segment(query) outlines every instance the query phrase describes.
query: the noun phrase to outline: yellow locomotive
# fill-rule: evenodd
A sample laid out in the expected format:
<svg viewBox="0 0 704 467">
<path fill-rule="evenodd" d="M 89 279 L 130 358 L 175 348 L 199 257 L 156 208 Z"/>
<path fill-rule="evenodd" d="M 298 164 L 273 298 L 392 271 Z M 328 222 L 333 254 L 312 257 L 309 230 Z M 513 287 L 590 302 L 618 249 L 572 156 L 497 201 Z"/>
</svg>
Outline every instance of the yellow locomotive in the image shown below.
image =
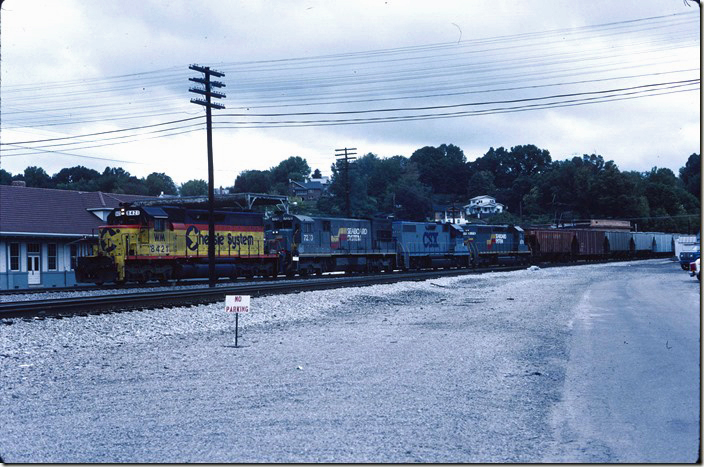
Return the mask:
<svg viewBox="0 0 704 467">
<path fill-rule="evenodd" d="M 76 270 L 77 281 L 100 284 L 108 282 L 123 283 L 127 281 L 145 282 L 151 280 L 167 281 L 173 279 L 208 277 L 208 246 L 211 241 L 208 234 L 209 211 L 172 206 L 152 207 L 133 206 L 126 204 L 110 213 L 107 220 L 108 224 L 99 228 L 99 241 L 96 255 L 79 259 Z M 263 215 L 259 213 L 247 212 L 214 211 L 215 236 L 212 240 L 215 245 L 216 273 L 217 277 L 270 276 L 278 272 L 278 254 L 269 254 L 265 235 Z"/>
</svg>

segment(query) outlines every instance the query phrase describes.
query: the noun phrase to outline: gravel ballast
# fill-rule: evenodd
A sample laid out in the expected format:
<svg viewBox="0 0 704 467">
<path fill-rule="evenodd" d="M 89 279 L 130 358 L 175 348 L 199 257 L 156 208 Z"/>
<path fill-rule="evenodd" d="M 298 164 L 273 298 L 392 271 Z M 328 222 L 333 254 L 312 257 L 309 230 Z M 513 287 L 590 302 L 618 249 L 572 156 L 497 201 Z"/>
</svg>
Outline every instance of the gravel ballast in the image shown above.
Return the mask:
<svg viewBox="0 0 704 467">
<path fill-rule="evenodd" d="M 32 321 L 17 320 L 1 327 L 0 353 L 2 416 L 0 454 L 5 462 L 133 462 L 539 462 L 553 441 L 549 411 L 560 401 L 576 300 L 591 283 L 662 261 L 526 270 L 436 279 L 425 281 L 251 298 L 251 312 L 239 315 L 240 347 L 234 348 L 235 316 L 224 312 L 224 304 Z"/>
</svg>

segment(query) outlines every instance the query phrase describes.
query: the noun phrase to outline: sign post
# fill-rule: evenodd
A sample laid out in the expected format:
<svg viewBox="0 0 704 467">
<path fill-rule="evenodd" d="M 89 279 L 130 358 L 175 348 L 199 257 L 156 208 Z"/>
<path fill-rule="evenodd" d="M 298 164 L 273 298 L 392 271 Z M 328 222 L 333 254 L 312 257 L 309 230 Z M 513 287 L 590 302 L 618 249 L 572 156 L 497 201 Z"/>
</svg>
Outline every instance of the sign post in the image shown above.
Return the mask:
<svg viewBox="0 0 704 467">
<path fill-rule="evenodd" d="M 235 348 L 239 347 L 238 346 L 238 318 L 240 313 L 249 312 L 250 310 L 250 296 L 236 295 L 226 295 L 225 311 L 228 312 L 235 313 Z"/>
</svg>

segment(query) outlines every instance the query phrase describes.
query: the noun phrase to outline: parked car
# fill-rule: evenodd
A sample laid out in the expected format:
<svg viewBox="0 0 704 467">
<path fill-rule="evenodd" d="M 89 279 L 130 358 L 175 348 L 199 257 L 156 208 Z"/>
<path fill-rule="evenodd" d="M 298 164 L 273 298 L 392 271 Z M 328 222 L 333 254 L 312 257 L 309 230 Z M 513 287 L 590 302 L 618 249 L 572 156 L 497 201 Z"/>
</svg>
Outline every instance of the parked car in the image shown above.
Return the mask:
<svg viewBox="0 0 704 467">
<path fill-rule="evenodd" d="M 698 258 L 697 260 L 691 263 L 690 264 L 690 276 L 695 276 L 695 274 L 697 278 L 700 282 L 700 262 L 701 258 Z"/>
<path fill-rule="evenodd" d="M 688 271 L 690 270 L 690 263 L 694 262 L 696 259 L 700 258 L 700 246 L 695 246 L 692 250 L 686 251 L 681 252 L 679 258 L 682 269 Z"/>
</svg>

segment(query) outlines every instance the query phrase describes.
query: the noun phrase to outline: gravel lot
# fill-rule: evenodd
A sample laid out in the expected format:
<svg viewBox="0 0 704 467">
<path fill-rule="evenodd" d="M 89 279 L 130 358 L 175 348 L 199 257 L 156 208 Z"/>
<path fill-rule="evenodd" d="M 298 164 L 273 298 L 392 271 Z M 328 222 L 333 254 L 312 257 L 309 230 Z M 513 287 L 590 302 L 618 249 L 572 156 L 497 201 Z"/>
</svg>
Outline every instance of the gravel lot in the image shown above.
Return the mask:
<svg viewBox="0 0 704 467">
<path fill-rule="evenodd" d="M 549 413 L 561 399 L 570 347 L 571 328 L 579 296 L 594 283 L 637 268 L 674 269 L 677 265 L 653 261 L 481 274 L 408 283 L 253 298 L 250 313 L 240 315 L 240 348 L 234 348 L 234 315 L 225 313 L 222 304 L 15 323 L 0 327 L 1 414 L 0 456 L 9 463 L 146 462 L 540 462 L 555 443 Z"/>
</svg>

